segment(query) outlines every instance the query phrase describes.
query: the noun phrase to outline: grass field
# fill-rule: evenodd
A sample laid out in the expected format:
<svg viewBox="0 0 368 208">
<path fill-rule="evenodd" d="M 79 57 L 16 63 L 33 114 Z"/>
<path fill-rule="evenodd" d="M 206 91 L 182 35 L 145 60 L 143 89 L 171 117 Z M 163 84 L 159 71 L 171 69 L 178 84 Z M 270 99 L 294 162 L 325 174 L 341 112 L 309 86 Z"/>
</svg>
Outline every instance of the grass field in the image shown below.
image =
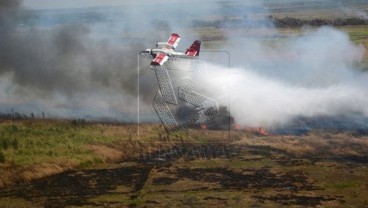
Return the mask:
<svg viewBox="0 0 368 208">
<path fill-rule="evenodd" d="M 177 138 L 173 137 L 151 138 L 160 134 L 161 128 L 156 125 L 144 125 L 140 127 L 147 132 L 139 141 L 131 136 L 137 131 L 132 125 L 107 125 L 68 121 L 5 121 L 1 123 L 2 147 L 5 159 L 1 165 L 1 176 L 2 184 L 22 182 L 18 185 L 3 187 L 0 193 L 0 207 L 123 207 L 127 206 L 142 207 L 170 207 L 174 206 L 195 207 L 237 207 L 241 206 L 254 207 L 314 207 L 318 206 L 329 207 L 368 207 L 367 191 L 368 183 L 368 137 L 348 133 L 311 132 L 304 136 L 262 136 L 250 131 L 231 131 L 232 139 L 220 142 L 221 132 L 208 130 L 192 131 L 187 137 Z M 9 138 L 10 144 L 4 149 L 4 138 Z"/>
<path fill-rule="evenodd" d="M 10 162 L 16 165 L 31 165 L 35 163 L 40 163 L 54 161 L 56 157 L 62 161 L 68 158 L 72 158 L 76 160 L 81 160 L 89 158 L 93 156 L 89 151 L 83 149 L 87 144 L 102 143 L 107 145 L 117 141 L 132 139 L 133 135 L 136 131 L 136 127 L 132 125 L 121 128 L 111 125 L 107 127 L 102 124 L 88 124 L 84 121 L 68 121 L 46 120 L 26 120 L 22 121 L 4 121 L 0 123 L 1 133 L 1 147 L 5 156 L 5 161 Z"/>
<path fill-rule="evenodd" d="M 346 26 L 344 27 L 340 27 L 339 29 L 346 31 L 349 35 L 351 39 L 354 43 L 361 44 L 365 47 L 366 52 L 365 53 L 365 59 L 363 63 L 361 64 L 363 65 L 362 67 L 366 70 L 368 70 L 368 26 Z"/>
<path fill-rule="evenodd" d="M 61 172 L 69 169 L 84 168 L 113 163 L 131 158 L 136 158 L 143 152 L 146 154 L 156 150 L 158 148 L 167 148 L 176 142 L 185 140 L 187 141 L 207 142 L 211 137 L 211 141 L 220 140 L 229 134 L 226 132 L 218 132 L 216 131 L 208 133 L 198 132 L 191 132 L 182 136 L 166 136 L 162 125 L 139 125 L 142 133 L 138 139 L 137 133 L 137 125 L 131 124 L 106 124 L 92 123 L 81 120 L 39 120 L 20 120 L 16 121 L 4 120 L 0 122 L 0 187 L 9 184 L 21 181 L 28 181 Z"/>
<path fill-rule="evenodd" d="M 56 173 L 58 173 L 67 169 L 79 167 L 83 168 L 109 161 L 114 161 L 123 158 L 122 153 L 109 146 L 116 142 L 123 142 L 133 138 L 137 126 L 131 126 L 127 125 L 123 128 L 110 125 L 107 127 L 101 124 L 88 124 L 84 121 L 68 121 L 46 120 L 25 120 L 23 121 L 1 121 L 0 126 L 0 156 L 1 162 L 0 186 L 22 180 L 29 180 Z"/>
</svg>

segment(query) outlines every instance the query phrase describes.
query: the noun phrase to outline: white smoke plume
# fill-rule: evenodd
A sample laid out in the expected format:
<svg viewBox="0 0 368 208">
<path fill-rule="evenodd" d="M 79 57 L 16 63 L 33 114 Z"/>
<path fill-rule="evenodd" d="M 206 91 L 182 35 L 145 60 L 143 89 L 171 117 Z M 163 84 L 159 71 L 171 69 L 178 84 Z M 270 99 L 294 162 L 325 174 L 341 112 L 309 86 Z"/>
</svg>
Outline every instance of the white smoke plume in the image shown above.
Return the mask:
<svg viewBox="0 0 368 208">
<path fill-rule="evenodd" d="M 239 61 L 241 65 L 230 70 L 224 67 L 216 66 L 208 66 L 208 80 L 205 84 L 211 92 L 217 92 L 210 95 L 221 101 L 225 106 L 228 102 L 226 97 L 230 95 L 230 110 L 237 123 L 246 126 L 261 126 L 269 128 L 287 124 L 297 117 L 336 116 L 354 114 L 368 115 L 368 74 L 354 68 L 354 64 L 362 60 L 365 50 L 363 46 L 352 43 L 346 33 L 329 27 L 323 27 L 319 29 L 306 29 L 300 37 L 293 38 L 274 47 L 270 47 L 256 40 L 252 40 L 252 46 L 257 45 L 253 59 L 266 60 L 272 57 L 277 57 L 277 62 L 272 61 L 264 65 L 251 63 L 246 56 L 253 50 L 246 44 L 250 40 L 236 40 L 239 47 L 239 53 L 244 55 L 243 61 Z M 230 91 L 227 87 L 230 83 Z M 241 54 L 237 59 L 242 58 Z"/>
</svg>

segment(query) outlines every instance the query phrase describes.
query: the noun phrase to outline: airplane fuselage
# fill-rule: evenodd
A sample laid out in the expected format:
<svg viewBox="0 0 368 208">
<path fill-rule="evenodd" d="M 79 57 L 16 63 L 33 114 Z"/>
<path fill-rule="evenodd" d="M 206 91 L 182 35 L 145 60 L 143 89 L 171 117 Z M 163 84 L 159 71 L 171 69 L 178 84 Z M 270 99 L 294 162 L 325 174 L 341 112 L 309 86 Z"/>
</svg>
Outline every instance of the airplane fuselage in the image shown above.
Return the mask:
<svg viewBox="0 0 368 208">
<path fill-rule="evenodd" d="M 145 51 L 141 52 L 141 54 L 145 54 L 155 56 L 160 53 L 163 53 L 170 57 L 187 58 L 194 58 L 190 56 L 189 56 L 182 52 L 177 52 L 172 49 L 168 48 L 165 48 L 161 49 L 146 49 Z"/>
<path fill-rule="evenodd" d="M 145 51 L 141 51 L 140 53 L 141 55 L 152 56 L 153 60 L 152 60 L 150 65 L 153 66 L 162 66 L 165 62 L 169 60 L 169 58 L 182 58 L 191 59 L 199 56 L 201 41 L 198 40 L 194 41 L 192 45 L 187 49 L 185 53 L 181 52 L 176 52 L 175 49 L 177 47 L 179 40 L 180 42 L 180 37 L 177 33 L 172 33 L 168 41 L 166 42 L 158 42 L 155 49 L 146 49 Z"/>
</svg>

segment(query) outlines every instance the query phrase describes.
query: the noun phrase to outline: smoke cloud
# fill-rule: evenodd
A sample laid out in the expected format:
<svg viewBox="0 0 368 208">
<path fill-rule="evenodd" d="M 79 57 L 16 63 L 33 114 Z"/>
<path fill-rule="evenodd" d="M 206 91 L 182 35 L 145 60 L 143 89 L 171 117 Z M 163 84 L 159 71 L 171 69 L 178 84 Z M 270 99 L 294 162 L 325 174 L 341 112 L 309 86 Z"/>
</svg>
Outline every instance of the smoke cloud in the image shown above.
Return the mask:
<svg viewBox="0 0 368 208">
<path fill-rule="evenodd" d="M 251 41 L 257 45 L 256 55 L 257 61 L 277 56 L 277 62 L 273 61 L 262 64 L 257 64 L 247 61 L 248 65 L 232 69 L 216 66 L 208 66 L 208 80 L 205 84 L 208 88 L 208 92 L 222 92 L 210 95 L 222 101 L 223 105 L 227 103 L 226 97 L 230 94 L 231 104 L 231 112 L 237 123 L 246 126 L 260 126 L 271 128 L 284 125 L 299 117 L 314 117 L 352 115 L 368 116 L 368 74 L 355 68 L 354 64 L 362 60 L 365 52 L 364 46 L 353 44 L 346 33 L 329 27 L 323 27 L 319 29 L 306 29 L 300 37 L 294 38 L 275 47 L 270 47 L 255 40 Z M 250 40 L 242 41 L 238 39 L 237 44 L 246 42 Z M 246 48 L 243 54 L 250 53 Z M 226 86 L 230 85 L 230 91 Z"/>
<path fill-rule="evenodd" d="M 339 116 L 344 115 L 368 115 L 367 73 L 357 69 L 356 64 L 363 58 L 365 51 L 364 47 L 352 43 L 347 34 L 330 27 L 315 29 L 305 28 L 299 36 L 285 38 L 274 26 L 269 18 L 268 2 L 254 0 L 241 3 L 234 1 L 223 2 L 211 1 L 196 2 L 196 6 L 176 1 L 163 4 L 144 3 L 140 5 L 130 4 L 124 7 L 116 8 L 43 11 L 31 11 L 22 7 L 22 1 L 6 0 L 0 2 L 0 111 L 8 111 L 12 108 L 27 113 L 44 111 L 50 115 L 62 117 L 103 117 L 134 121 L 137 105 L 137 53 L 143 49 L 153 47 L 157 41 L 165 41 L 172 32 L 180 33 L 184 37 L 178 49 L 182 50 L 195 39 L 200 39 L 203 34 L 197 27 L 204 26 L 208 23 L 220 28 L 216 34 L 206 36 L 212 38 L 220 36 L 225 39 L 217 44 L 203 44 L 203 49 L 228 50 L 231 55 L 231 69 L 221 65 L 207 64 L 208 78 L 201 90 L 207 95 L 218 100 L 221 105 L 228 105 L 228 97 L 230 92 L 230 111 L 236 123 L 246 126 L 261 126 L 270 128 L 286 124 L 299 117 Z M 152 109 L 152 94 L 157 88 L 157 82 L 150 71 L 142 70 L 140 75 L 142 108 Z M 149 60 L 141 59 L 141 66 L 148 66 Z M 232 29 L 242 27 L 242 31 Z M 187 109 L 183 108 L 184 115 Z M 230 84 L 230 90 L 226 87 Z"/>
<path fill-rule="evenodd" d="M 135 112 L 136 107 L 137 67 L 137 53 L 153 42 L 160 34 L 150 36 L 149 40 L 140 40 L 128 39 L 123 45 L 96 37 L 103 28 L 96 25 L 78 21 L 63 22 L 63 18 L 55 19 L 59 22 L 50 23 L 50 19 L 39 14 L 35 11 L 24 10 L 21 6 L 21 1 L 2 1 L 0 7 L 0 75 L 6 78 L 0 85 L 5 91 L 0 98 L 2 103 L 0 110 L 9 110 L 9 106 L 3 103 L 13 104 L 16 108 L 24 110 L 32 104 L 38 106 L 37 110 L 50 112 L 50 115 L 66 117 L 73 116 L 82 117 L 88 115 L 107 117 L 117 117 L 116 112 Z M 159 28 L 164 33 L 169 34 L 169 28 L 165 28 L 165 23 Z M 154 84 L 153 80 L 144 84 L 148 87 Z M 30 19 L 34 22 L 29 23 Z"/>
<path fill-rule="evenodd" d="M 5 11 L 11 9 L 15 9 L 19 8 L 19 7 L 22 3 L 24 1 L 20 0 L 3 0 L 0 4 L 0 11 Z"/>
</svg>

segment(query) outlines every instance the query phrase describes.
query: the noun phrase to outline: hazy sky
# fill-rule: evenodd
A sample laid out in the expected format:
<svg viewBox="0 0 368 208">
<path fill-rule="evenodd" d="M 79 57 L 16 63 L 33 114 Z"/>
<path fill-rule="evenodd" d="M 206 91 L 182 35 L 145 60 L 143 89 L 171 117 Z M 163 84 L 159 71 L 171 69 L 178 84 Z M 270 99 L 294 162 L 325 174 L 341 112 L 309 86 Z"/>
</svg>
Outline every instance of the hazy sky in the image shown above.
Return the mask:
<svg viewBox="0 0 368 208">
<path fill-rule="evenodd" d="M 85 7 L 108 6 L 121 5 L 130 1 L 118 0 L 64 0 L 60 1 L 54 0 L 24 0 L 24 6 L 28 8 L 35 9 L 43 9 L 64 8 L 68 8 Z"/>
<path fill-rule="evenodd" d="M 23 0 L 24 4 L 23 4 L 26 8 L 35 9 L 45 9 L 66 8 L 71 8 L 90 7 L 111 6 L 123 5 L 126 4 L 155 3 L 155 2 L 160 3 L 171 3 L 174 1 L 170 0 L 162 0 L 158 1 L 148 0 L 133 0 L 135 1 L 127 0 L 61 0 L 63 1 L 57 0 Z M 196 2 L 195 1 L 195 0 L 189 0 L 190 1 Z M 189 1 L 187 0 L 184 2 L 188 2 Z"/>
</svg>

